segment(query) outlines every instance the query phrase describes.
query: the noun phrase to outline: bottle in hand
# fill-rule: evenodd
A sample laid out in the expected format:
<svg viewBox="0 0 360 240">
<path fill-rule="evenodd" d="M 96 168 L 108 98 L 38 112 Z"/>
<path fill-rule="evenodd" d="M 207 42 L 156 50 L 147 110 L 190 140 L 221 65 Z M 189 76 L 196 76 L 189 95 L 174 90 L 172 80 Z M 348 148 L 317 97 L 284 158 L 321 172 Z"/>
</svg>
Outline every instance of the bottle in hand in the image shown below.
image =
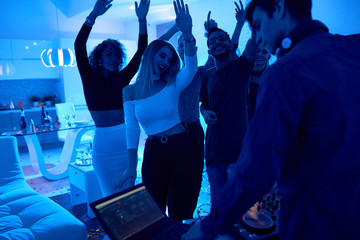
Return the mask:
<svg viewBox="0 0 360 240">
<path fill-rule="evenodd" d="M 25 130 L 26 130 L 27 125 L 26 123 L 24 110 L 25 109 L 21 108 L 21 112 L 20 125 L 20 129 L 24 131 Z"/>
</svg>

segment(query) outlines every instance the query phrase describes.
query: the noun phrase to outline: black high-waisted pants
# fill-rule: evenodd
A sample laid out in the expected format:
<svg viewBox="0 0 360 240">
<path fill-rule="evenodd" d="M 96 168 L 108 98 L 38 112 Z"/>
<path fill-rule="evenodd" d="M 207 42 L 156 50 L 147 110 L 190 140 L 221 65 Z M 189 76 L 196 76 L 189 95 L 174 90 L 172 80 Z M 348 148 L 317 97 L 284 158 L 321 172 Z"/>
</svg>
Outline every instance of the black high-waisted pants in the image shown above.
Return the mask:
<svg viewBox="0 0 360 240">
<path fill-rule="evenodd" d="M 176 220 L 193 219 L 193 213 L 196 207 L 201 186 L 203 166 L 203 161 L 196 161 L 194 157 L 194 146 L 190 138 L 186 132 L 170 136 L 166 139 L 165 137 L 162 138 L 150 136 L 146 141 L 142 166 L 142 179 L 147 188 L 151 191 L 164 210 L 168 207 L 168 213 L 170 218 Z"/>
</svg>

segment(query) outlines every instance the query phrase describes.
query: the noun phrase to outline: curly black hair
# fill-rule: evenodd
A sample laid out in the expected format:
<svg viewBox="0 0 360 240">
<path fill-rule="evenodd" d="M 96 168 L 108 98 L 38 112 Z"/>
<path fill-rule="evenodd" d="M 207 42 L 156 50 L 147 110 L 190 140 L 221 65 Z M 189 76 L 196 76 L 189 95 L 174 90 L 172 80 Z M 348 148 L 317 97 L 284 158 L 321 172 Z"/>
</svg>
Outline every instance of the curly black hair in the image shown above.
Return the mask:
<svg viewBox="0 0 360 240">
<path fill-rule="evenodd" d="M 101 66 L 100 61 L 102 52 L 106 49 L 109 48 L 113 50 L 120 60 L 119 71 L 122 69 L 126 61 L 126 50 L 123 44 L 118 41 L 119 40 L 110 39 L 106 39 L 101 43 L 94 48 L 89 57 L 89 62 L 94 72 L 95 76 L 101 78 Z"/>
</svg>

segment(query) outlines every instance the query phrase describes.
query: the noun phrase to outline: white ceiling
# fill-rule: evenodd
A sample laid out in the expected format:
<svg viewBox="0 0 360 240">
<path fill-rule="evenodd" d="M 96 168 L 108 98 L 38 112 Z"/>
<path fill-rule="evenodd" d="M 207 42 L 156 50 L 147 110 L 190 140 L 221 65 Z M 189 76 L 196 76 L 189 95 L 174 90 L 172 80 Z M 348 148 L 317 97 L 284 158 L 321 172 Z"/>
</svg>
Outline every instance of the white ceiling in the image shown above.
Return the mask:
<svg viewBox="0 0 360 240">
<path fill-rule="evenodd" d="M 97 0 L 50 0 L 54 5 L 68 17 L 73 17 L 84 12 L 90 12 L 93 7 L 96 1 Z M 134 0 L 114 0 L 112 3 L 112 11 L 106 14 L 108 18 L 123 18 L 127 16 L 123 13 L 128 11 L 122 11 L 131 8 L 129 7 L 134 7 Z M 166 0 L 151 0 L 151 6 L 152 10 L 160 10 L 165 8 L 172 7 L 172 1 Z M 190 4 L 199 0 L 187 0 L 186 3 Z"/>
<path fill-rule="evenodd" d="M 26 38 L 27 35 L 34 35 L 40 38 L 45 38 L 55 34 L 51 33 L 58 30 L 73 31 L 72 27 L 79 29 L 78 22 L 83 22 L 86 16 L 91 12 L 96 0 L 0 0 L 0 26 L 2 26 L 0 33 L 0 38 Z M 134 8 L 134 0 L 114 0 L 110 9 L 105 14 L 101 16 L 101 20 L 105 22 L 107 21 L 120 23 L 136 21 L 136 16 Z M 153 23 L 158 23 L 170 21 L 174 19 L 173 0 L 151 0 L 150 9 L 148 15 L 148 22 Z M 185 0 L 189 5 L 197 3 L 205 4 L 211 8 L 211 2 L 217 2 L 217 0 Z M 233 2 L 228 2 L 233 6 Z M 138 2 L 141 0 L 136 0 Z"/>
<path fill-rule="evenodd" d="M 0 23 L 1 29 L 0 34 L 0 38 L 50 39 L 57 39 L 59 31 L 64 32 L 70 37 L 76 33 L 86 17 L 90 12 L 96 0 L 0 0 Z M 313 14 L 314 18 L 319 19 L 329 26 L 331 32 L 347 34 L 360 32 L 360 0 L 354 0 L 341 1 L 335 0 L 313 0 Z M 185 0 L 189 5 L 193 20 L 194 28 L 200 32 L 203 32 L 203 24 L 206 19 L 208 11 L 212 10 L 212 17 L 226 30 L 231 33 L 233 30 L 235 21 L 234 0 Z M 114 0 L 112 8 L 105 14 L 101 18 L 101 22 L 105 25 L 111 25 L 120 26 L 127 22 L 137 21 L 134 8 L 134 0 Z M 168 22 L 174 20 L 174 12 L 172 4 L 172 0 L 151 0 L 151 4 L 148 16 L 148 20 L 151 28 L 160 23 Z M 244 3 L 248 0 L 242 0 Z"/>
<path fill-rule="evenodd" d="M 78 15 L 89 14 L 94 5 L 97 0 L 49 0 L 68 18 L 76 17 Z M 134 12 L 135 0 L 113 0 L 111 9 L 104 15 L 105 19 L 120 20 L 125 20 L 129 18 L 135 18 Z M 173 9 L 173 4 L 172 0 L 151 0 L 151 9 L 149 12 L 149 17 L 156 21 L 161 19 L 161 14 L 168 11 Z M 201 0 L 187 0 L 186 3 L 191 4 Z M 206 1 L 210 4 L 211 0 Z M 137 1 L 139 4 L 140 0 Z"/>
</svg>

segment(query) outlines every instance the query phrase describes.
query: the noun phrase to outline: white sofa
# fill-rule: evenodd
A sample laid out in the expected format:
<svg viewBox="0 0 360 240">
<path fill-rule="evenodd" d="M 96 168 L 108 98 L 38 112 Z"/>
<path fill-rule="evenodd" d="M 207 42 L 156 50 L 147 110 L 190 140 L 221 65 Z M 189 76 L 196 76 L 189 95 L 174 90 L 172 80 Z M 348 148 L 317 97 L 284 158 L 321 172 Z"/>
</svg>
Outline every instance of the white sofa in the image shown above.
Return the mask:
<svg viewBox="0 0 360 240">
<path fill-rule="evenodd" d="M 41 195 L 29 186 L 25 181 L 20 162 L 16 138 L 14 137 L 1 136 L 0 139 L 0 240 L 6 239 L 17 240 L 80 240 L 87 239 L 87 230 L 84 224 L 65 209 L 47 197 Z"/>
</svg>

